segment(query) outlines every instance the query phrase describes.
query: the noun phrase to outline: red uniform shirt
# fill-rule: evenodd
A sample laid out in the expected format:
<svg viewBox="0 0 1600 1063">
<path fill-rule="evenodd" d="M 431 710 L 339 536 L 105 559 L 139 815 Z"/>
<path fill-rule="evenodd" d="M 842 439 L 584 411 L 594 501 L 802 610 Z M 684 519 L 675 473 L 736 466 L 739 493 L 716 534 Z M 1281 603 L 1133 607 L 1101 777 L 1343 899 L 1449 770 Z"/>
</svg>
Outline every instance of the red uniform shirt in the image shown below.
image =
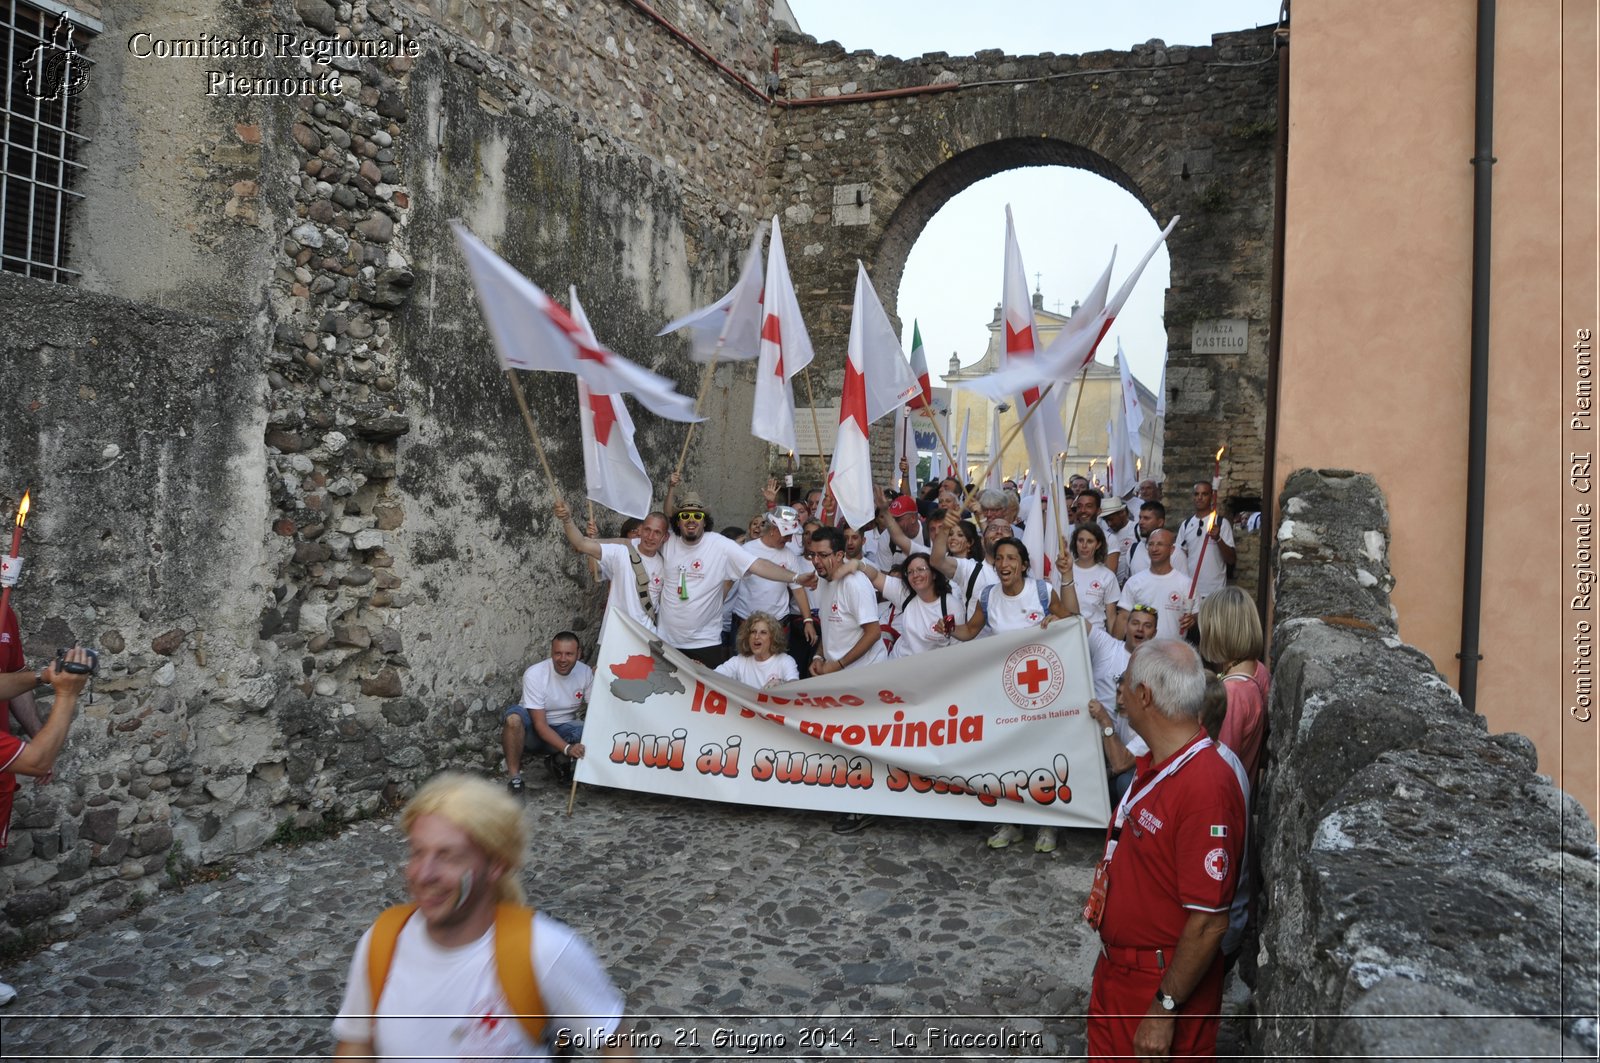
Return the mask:
<svg viewBox="0 0 1600 1063">
<path fill-rule="evenodd" d="M 6 847 L 13 800 L 18 784 L 14 774 L 6 770 L 26 743 L 14 737 L 10 730 L 9 701 L 0 701 L 0 850 Z M 18 621 L 14 612 L 8 606 L 0 622 L 0 673 L 21 670 L 25 665 Z"/>
<path fill-rule="evenodd" d="M 1204 732 L 1160 764 L 1151 764 L 1149 755 L 1138 758 L 1127 813 L 1108 871 L 1106 901 L 1100 933 L 1106 945 L 1169 950 L 1177 944 L 1191 911 L 1227 913 L 1234 897 L 1246 822 L 1244 801 L 1232 768 L 1211 748 L 1201 749 L 1177 770 L 1160 781 L 1146 794 L 1141 792 L 1159 772 L 1205 738 Z"/>
</svg>

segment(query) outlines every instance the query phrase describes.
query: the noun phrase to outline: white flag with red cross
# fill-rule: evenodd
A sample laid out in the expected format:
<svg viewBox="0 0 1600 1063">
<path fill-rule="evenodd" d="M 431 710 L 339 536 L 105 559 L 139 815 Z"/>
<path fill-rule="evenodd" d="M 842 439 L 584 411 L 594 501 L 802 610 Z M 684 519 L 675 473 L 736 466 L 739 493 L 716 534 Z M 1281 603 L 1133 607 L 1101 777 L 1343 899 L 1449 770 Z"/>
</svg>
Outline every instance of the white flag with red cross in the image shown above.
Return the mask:
<svg viewBox="0 0 1600 1063">
<path fill-rule="evenodd" d="M 1062 330 L 1038 356 L 1030 361 L 1009 364 L 996 373 L 953 385 L 1002 401 L 1019 390 L 1074 378 L 1093 359 L 1097 346 L 1116 319 L 1148 263 L 1180 219 L 1175 216 L 1102 310 L 1092 318 L 1084 316 L 1084 327 Z"/>
<path fill-rule="evenodd" d="M 1002 308 L 1003 340 L 1002 367 L 1035 362 L 1040 347 L 1033 308 L 1014 225 L 1011 209 L 1007 204 Z M 1023 433 L 1031 467 L 1041 469 L 1048 467 L 1054 455 L 1067 449 L 1060 405 L 1061 393 L 1053 391 L 1047 396 L 1039 384 L 1019 390 L 1013 402 L 1019 418 L 1027 418 Z M 1028 417 L 1029 410 L 1042 405 L 1040 409 Z"/>
<path fill-rule="evenodd" d="M 875 505 L 868 426 L 885 414 L 902 406 L 921 389 L 901 350 L 899 341 L 862 264 L 859 260 L 839 422 L 828 482 L 844 521 L 854 528 L 873 520 Z"/>
<path fill-rule="evenodd" d="M 579 412 L 584 455 L 587 498 L 629 516 L 645 518 L 650 510 L 652 485 L 636 447 L 633 423 L 622 396 L 593 392 L 580 376 L 578 380 Z M 571 314 L 591 342 L 598 343 L 574 288 L 570 289 Z"/>
<path fill-rule="evenodd" d="M 742 270 L 734 287 L 715 303 L 693 311 L 665 325 L 657 335 L 665 335 L 683 329 L 689 330 L 692 360 L 703 363 L 714 361 L 742 361 L 758 358 L 760 351 L 760 337 L 763 320 L 763 276 L 761 245 L 768 226 L 764 223 L 758 226 L 743 262 Z"/>
<path fill-rule="evenodd" d="M 796 448 L 794 403 L 791 380 L 813 360 L 813 350 L 800 311 L 787 266 L 778 216 L 774 214 L 768 251 L 763 296 L 763 313 L 752 417 L 752 434 L 792 453 Z"/>
<path fill-rule="evenodd" d="M 597 393 L 633 395 L 647 408 L 665 418 L 680 421 L 699 421 L 692 399 L 677 392 L 672 381 L 616 354 L 586 332 L 562 307 L 458 222 L 450 223 L 469 270 L 479 302 L 502 368 L 575 373 Z"/>
</svg>

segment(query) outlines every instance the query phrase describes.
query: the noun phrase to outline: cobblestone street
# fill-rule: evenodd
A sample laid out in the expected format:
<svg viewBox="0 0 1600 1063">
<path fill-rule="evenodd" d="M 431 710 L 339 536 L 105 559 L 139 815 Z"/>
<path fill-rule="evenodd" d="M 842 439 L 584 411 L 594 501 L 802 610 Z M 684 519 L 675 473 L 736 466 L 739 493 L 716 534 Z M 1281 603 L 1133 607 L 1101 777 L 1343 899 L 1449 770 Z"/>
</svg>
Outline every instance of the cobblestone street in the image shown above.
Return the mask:
<svg viewBox="0 0 1600 1063">
<path fill-rule="evenodd" d="M 1078 1057 L 1094 944 L 1078 914 L 1100 840 L 1092 831 L 1065 831 L 1057 853 L 1038 856 L 1029 844 L 989 852 L 984 824 L 881 819 L 856 836 L 835 836 L 826 816 L 583 787 L 573 817 L 564 816 L 565 798 L 535 773 L 527 802 L 534 844 L 524 876 L 533 904 L 570 924 L 589 940 L 625 994 L 644 1057 Z M 295 848 L 270 848 L 240 861 L 231 877 L 166 893 L 136 914 L 0 970 L 20 996 L 0 1014 L 0 1045 L 9 1059 L 283 1059 L 327 1056 L 333 1048 L 329 1029 L 358 935 L 383 906 L 403 899 L 404 838 L 390 819 L 360 823 L 339 837 Z M 1237 1021 L 1224 1024 L 1222 1054 L 1238 1050 Z"/>
</svg>

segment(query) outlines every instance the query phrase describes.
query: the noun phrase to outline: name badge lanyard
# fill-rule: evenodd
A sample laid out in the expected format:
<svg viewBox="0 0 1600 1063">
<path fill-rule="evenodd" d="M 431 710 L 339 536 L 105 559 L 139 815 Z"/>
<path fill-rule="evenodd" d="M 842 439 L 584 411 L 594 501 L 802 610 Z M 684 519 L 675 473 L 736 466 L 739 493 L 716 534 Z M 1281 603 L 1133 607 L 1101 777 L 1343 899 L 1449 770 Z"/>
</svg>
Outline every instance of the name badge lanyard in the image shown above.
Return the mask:
<svg viewBox="0 0 1600 1063">
<path fill-rule="evenodd" d="M 1180 757 L 1171 763 L 1135 793 L 1131 788 L 1124 795 L 1117 808 L 1103 857 L 1103 863 L 1109 863 L 1114 853 L 1124 823 L 1131 808 L 1145 799 L 1162 781 L 1182 768 L 1192 757 L 1213 744 L 1208 736 L 1198 741 Z"/>
</svg>

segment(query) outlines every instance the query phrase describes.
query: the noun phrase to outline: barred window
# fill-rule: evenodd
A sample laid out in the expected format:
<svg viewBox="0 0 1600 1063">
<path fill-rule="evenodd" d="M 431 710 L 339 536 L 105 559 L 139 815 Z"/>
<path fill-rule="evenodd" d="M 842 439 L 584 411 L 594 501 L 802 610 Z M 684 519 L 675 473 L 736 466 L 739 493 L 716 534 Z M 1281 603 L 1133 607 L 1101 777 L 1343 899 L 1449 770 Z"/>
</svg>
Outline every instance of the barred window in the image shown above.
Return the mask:
<svg viewBox="0 0 1600 1063">
<path fill-rule="evenodd" d="M 3 238 L 0 242 L 0 269 L 56 282 L 73 283 L 78 274 L 66 266 L 68 234 L 73 211 L 83 194 L 75 190 L 84 169 L 78 158 L 86 139 L 78 132 L 79 112 L 78 97 L 88 79 L 91 63 L 82 51 L 101 24 L 49 0 L 0 0 L 0 33 L 4 34 L 6 74 L 3 99 L 3 135 L 0 139 L 0 217 L 3 221 Z"/>
</svg>

